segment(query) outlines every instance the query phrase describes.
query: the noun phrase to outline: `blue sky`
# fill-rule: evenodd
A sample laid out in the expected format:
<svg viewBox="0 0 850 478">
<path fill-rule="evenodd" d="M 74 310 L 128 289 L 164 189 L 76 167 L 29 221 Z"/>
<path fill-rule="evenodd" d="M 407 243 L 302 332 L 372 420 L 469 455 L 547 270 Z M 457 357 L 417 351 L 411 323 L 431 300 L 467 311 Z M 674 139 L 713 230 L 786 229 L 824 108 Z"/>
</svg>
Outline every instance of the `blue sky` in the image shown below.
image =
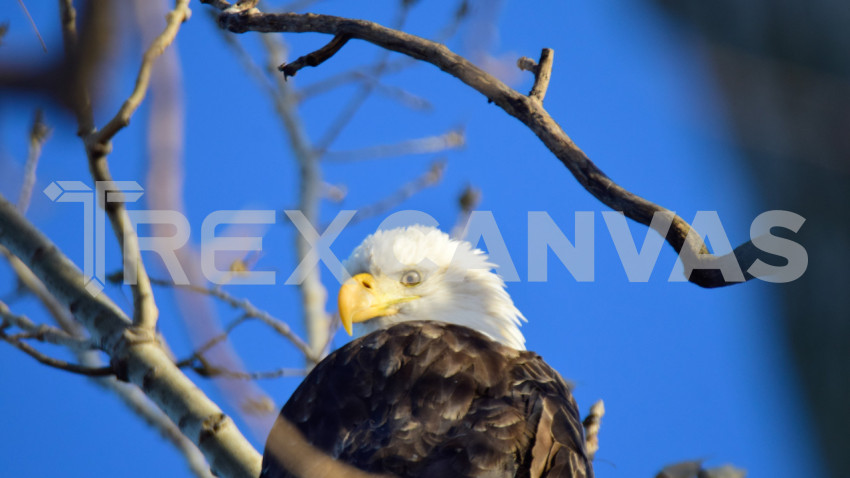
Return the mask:
<svg viewBox="0 0 850 478">
<path fill-rule="evenodd" d="M 575 395 L 584 414 L 597 398 L 607 402 L 596 465 L 598 477 L 651 477 L 667 463 L 701 458 L 713 465 L 731 463 L 749 470 L 752 476 L 819 476 L 811 436 L 779 328 L 780 314 L 772 285 L 754 282 L 714 291 L 667 281 L 677 257 L 665 246 L 648 283 L 629 283 L 601 217 L 605 207 L 588 194 L 527 129 L 471 89 L 424 63 L 384 79 L 430 101 L 432 109 L 414 112 L 387 96 L 373 95 L 330 149 L 338 152 L 465 128 L 466 147 L 452 152 L 322 165 L 326 182 L 345 185 L 348 193 L 342 204 L 323 202 L 322 221 L 329 222 L 339 209 L 356 209 L 373 203 L 426 171 L 433 160 L 444 157 L 448 165 L 442 181 L 395 208 L 426 211 L 449 230 L 457 218 L 457 196 L 468 183 L 483 191 L 479 209 L 492 211 L 522 280 L 507 288 L 529 322 L 523 328 L 529 346 L 576 386 Z M 545 107 L 576 142 L 615 182 L 692 220 L 698 210 L 717 211 L 733 245 L 746 241 L 752 219 L 771 207 L 747 192 L 748 178 L 724 125 L 723 107 L 695 38 L 637 2 L 548 2 L 534 10 L 519 2 L 506 2 L 497 19 L 498 33 L 488 36 L 484 14 L 446 44 L 460 54 L 471 55 L 483 48 L 510 66 L 518 56 L 537 57 L 544 46 L 555 49 L 555 65 Z M 182 27 L 178 40 L 185 94 L 185 203 L 195 245 L 205 216 L 218 209 L 289 209 L 296 204 L 297 167 L 271 103 L 237 61 L 203 7 L 195 2 L 193 18 Z M 189 475 L 180 455 L 111 396 L 82 378 L 46 368 L 7 346 L 0 346 L 0 460 L 8 476 Z M 72 118 L 36 97 L 6 98 L 0 105 L 0 193 L 15 198 L 26 155 L 26 133 L 34 107 L 42 105 L 54 131 L 43 151 L 36 192 L 56 180 L 90 181 Z M 595 220 L 595 281 L 578 283 L 551 253 L 548 282 L 527 281 L 527 212 L 546 211 L 571 238 L 575 211 L 591 211 Z M 297 288 L 282 283 L 295 267 L 292 227 L 280 220 L 267 231 L 258 268 L 278 271 L 276 286 L 228 288 L 301 329 Z M 0 60 L 46 59 L 62 50 L 54 3 L 27 2 L 51 52 L 45 56 L 19 8 L 6 9 L 11 29 L 0 50 Z M 82 215 L 76 206 L 54 203 L 37 192 L 28 216 L 78 264 L 82 262 Z M 122 15 L 126 35 L 106 76 L 110 81 L 97 112 L 97 124 L 104 124 L 130 91 L 140 50 L 130 15 Z M 294 349 L 259 326 L 247 326 L 232 338 L 250 370 L 263 370 L 302 364 Z M 146 109 L 144 104 L 128 129 L 117 135 L 110 161 L 115 179 L 146 182 Z M 352 42 L 324 66 L 303 70 L 291 82 L 304 86 L 378 57 L 381 52 L 368 44 Z M 310 138 L 317 140 L 355 88 L 349 87 L 303 103 L 299 110 Z M 330 1 L 317 4 L 315 11 L 391 23 L 397 2 Z M 157 288 L 161 329 L 180 357 L 191 349 L 171 291 Z M 413 9 L 406 32 L 432 37 L 450 16 L 449 2 L 422 2 Z M 0 266 L 0 295 L 16 311 L 39 321 L 49 320 L 31 297 L 13 299 L 15 284 L 6 266 Z M 376 217 L 346 228 L 331 249 L 343 258 L 384 219 Z M 328 38 L 313 34 L 287 35 L 293 58 L 321 46 Z M 301 379 L 283 378 L 259 383 L 281 405 Z M 190 374 L 213 399 L 232 413 L 213 384 Z M 112 287 L 107 293 L 129 311 L 129 290 Z M 531 88 L 531 74 L 512 74 L 513 87 L 524 92 Z M 259 59 L 258 34 L 244 34 L 239 39 Z M 333 312 L 337 285 L 326 269 L 323 274 Z M 219 304 L 215 311 L 225 323 L 239 314 Z M 629 224 L 637 242 L 647 236 L 646 227 Z M 259 449 L 265 437 L 243 430 Z M 117 248 L 110 244 L 110 264 L 117 268 Z M 348 340 L 339 332 L 335 346 Z"/>
</svg>

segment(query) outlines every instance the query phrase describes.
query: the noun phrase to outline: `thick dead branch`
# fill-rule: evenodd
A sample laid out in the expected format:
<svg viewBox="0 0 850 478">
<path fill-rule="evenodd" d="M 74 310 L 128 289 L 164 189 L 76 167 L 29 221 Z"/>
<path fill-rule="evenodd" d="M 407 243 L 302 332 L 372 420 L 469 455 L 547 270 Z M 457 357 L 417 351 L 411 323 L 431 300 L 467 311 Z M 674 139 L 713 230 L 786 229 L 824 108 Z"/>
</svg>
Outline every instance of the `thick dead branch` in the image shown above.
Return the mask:
<svg viewBox="0 0 850 478">
<path fill-rule="evenodd" d="M 335 35 L 347 35 L 434 65 L 471 87 L 526 125 L 567 168 L 584 188 L 609 207 L 644 225 L 650 226 L 656 212 L 673 217 L 671 228 L 660 232 L 680 256 L 690 272 L 688 280 L 703 287 L 718 287 L 739 283 L 734 280 L 725 281 L 720 267 L 732 258 L 745 270 L 758 258 L 770 258 L 748 241 L 723 257 L 710 254 L 699 233 L 691 233 L 692 228 L 685 220 L 666 209 L 628 191 L 606 176 L 571 139 L 549 114 L 538 100 L 519 93 L 447 48 L 443 45 L 371 22 L 325 15 L 288 13 L 266 14 L 253 9 L 242 11 L 238 5 L 222 11 L 219 17 L 221 27 L 236 33 L 251 31 L 262 32 L 314 32 Z M 744 280 L 754 278 L 749 273 L 744 272 Z"/>
</svg>

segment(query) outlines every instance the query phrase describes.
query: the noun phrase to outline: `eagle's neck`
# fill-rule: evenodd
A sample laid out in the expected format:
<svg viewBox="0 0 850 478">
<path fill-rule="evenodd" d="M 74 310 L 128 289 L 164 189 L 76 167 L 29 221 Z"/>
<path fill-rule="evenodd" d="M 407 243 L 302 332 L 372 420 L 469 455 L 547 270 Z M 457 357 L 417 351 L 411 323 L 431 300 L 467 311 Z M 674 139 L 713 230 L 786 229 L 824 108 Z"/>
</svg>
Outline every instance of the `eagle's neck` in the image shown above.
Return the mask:
<svg viewBox="0 0 850 478">
<path fill-rule="evenodd" d="M 502 288 L 501 290 L 506 301 L 492 301 L 482 304 L 474 300 L 441 302 L 437 301 L 412 302 L 410 307 L 394 315 L 375 318 L 365 322 L 354 324 L 355 335 L 362 336 L 378 330 L 385 329 L 399 323 L 413 321 L 437 321 L 462 326 L 475 330 L 504 345 L 519 350 L 525 350 L 525 339 L 519 327 L 522 316 Z"/>
</svg>

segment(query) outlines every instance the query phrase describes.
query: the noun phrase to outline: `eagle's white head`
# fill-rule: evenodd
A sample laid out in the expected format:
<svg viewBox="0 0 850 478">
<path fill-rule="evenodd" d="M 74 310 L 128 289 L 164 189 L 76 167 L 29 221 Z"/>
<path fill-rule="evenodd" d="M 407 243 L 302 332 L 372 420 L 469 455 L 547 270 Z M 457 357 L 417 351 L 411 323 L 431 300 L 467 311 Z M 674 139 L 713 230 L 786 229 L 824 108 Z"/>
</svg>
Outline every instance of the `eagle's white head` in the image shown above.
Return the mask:
<svg viewBox="0 0 850 478">
<path fill-rule="evenodd" d="M 353 251 L 345 265 L 352 277 L 342 285 L 339 295 L 339 314 L 346 331 L 351 335 L 353 326 L 358 336 L 404 321 L 423 320 L 434 320 L 465 326 L 483 333 L 504 345 L 523 350 L 525 340 L 519 328 L 525 319 L 513 303 L 500 276 L 491 271 L 495 266 L 484 252 L 473 248 L 469 242 L 453 239 L 436 228 L 418 225 L 375 232 Z"/>
</svg>

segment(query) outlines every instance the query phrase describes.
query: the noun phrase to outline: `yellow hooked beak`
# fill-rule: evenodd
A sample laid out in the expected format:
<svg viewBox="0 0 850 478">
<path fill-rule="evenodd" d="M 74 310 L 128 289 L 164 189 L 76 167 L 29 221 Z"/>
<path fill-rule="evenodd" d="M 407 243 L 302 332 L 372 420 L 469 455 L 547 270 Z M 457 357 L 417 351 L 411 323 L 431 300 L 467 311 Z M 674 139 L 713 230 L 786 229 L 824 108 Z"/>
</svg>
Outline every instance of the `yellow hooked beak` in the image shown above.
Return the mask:
<svg viewBox="0 0 850 478">
<path fill-rule="evenodd" d="M 365 321 L 377 317 L 395 315 L 398 311 L 397 305 L 418 298 L 414 296 L 397 297 L 386 293 L 378 287 L 378 282 L 371 274 L 361 273 L 350 278 L 341 286 L 338 297 L 338 306 L 340 318 L 343 326 L 348 334 L 352 336 L 352 324 Z"/>
</svg>

